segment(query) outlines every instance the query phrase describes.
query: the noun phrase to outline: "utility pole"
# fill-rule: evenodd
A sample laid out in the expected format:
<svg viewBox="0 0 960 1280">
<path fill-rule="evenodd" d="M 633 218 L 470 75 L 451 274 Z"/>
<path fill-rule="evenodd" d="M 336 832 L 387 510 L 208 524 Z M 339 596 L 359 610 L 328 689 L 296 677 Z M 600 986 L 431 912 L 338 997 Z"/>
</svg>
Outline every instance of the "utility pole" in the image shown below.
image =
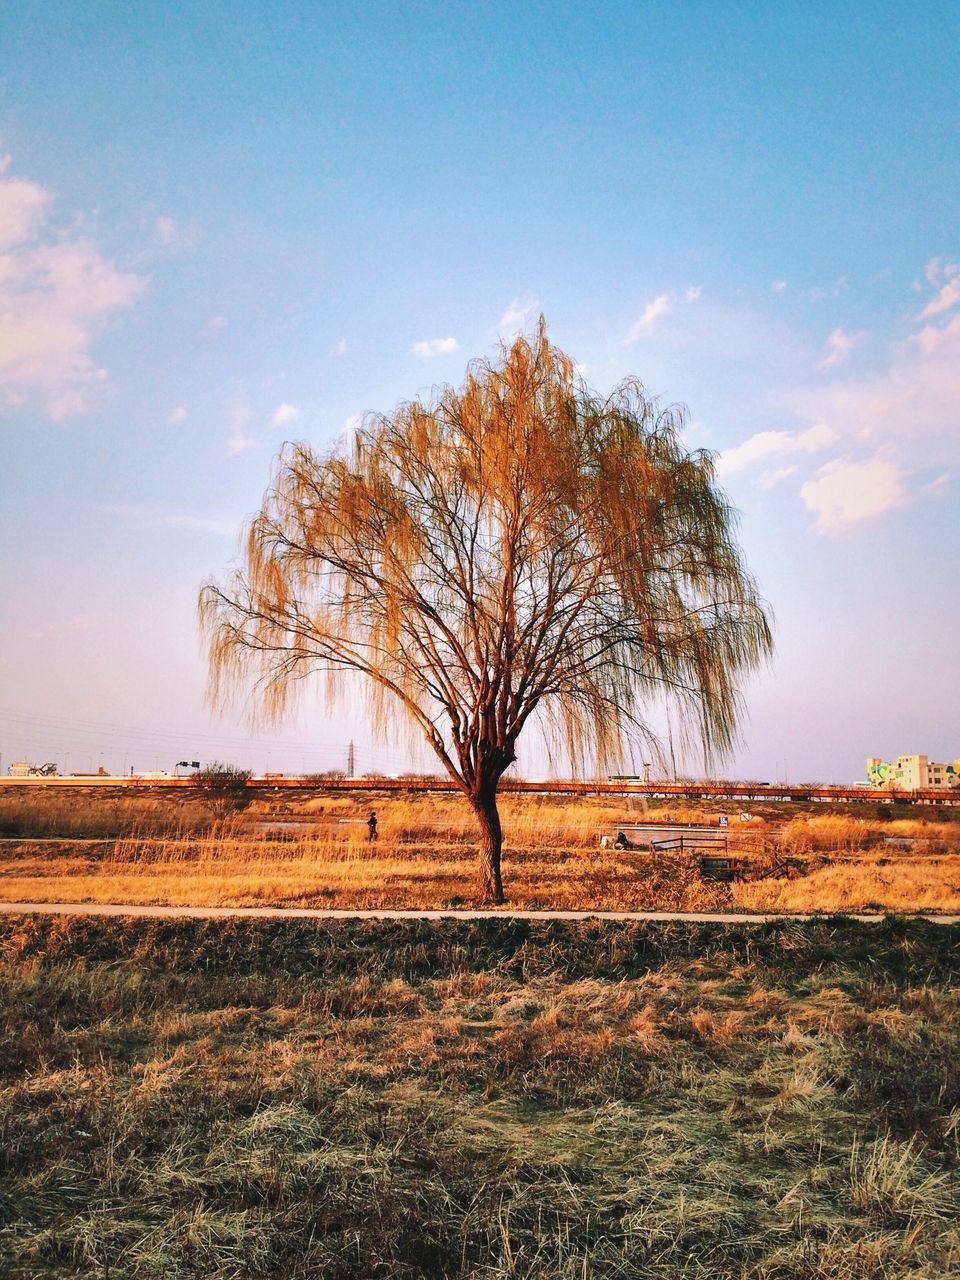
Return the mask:
<svg viewBox="0 0 960 1280">
<path fill-rule="evenodd" d="M 355 750 L 353 740 L 350 740 L 348 749 L 347 768 L 347 777 L 352 779 L 355 775 Z"/>
</svg>

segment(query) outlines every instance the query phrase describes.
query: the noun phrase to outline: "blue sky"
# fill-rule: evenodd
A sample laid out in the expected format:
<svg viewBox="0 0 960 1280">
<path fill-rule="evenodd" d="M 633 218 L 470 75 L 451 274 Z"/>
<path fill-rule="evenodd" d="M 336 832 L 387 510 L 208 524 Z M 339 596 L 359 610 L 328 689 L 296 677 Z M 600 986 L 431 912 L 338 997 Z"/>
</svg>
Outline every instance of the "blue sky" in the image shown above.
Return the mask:
<svg viewBox="0 0 960 1280">
<path fill-rule="evenodd" d="M 654 395 L 689 406 L 688 443 L 717 451 L 721 480 L 742 513 L 741 539 L 778 623 L 773 665 L 747 687 L 743 742 L 726 773 L 797 780 L 861 778 L 865 756 L 920 751 L 942 760 L 960 754 L 960 707 L 955 668 L 960 372 L 960 23 L 955 3 L 481 5 L 6 3 L 0 15 L 0 402 L 4 633 L 0 664 L 0 765 L 25 755 L 73 769 L 168 766 L 183 755 L 289 770 L 342 764 L 352 736 L 360 763 L 402 768 L 403 746 L 375 748 L 356 710 L 331 718 L 309 698 L 292 723 L 251 738 L 241 712 L 211 718 L 194 612 L 198 583 L 228 565 L 285 438 L 331 445 L 352 417 L 461 379 L 465 364 L 544 312 L 553 337 L 601 390 L 634 373 Z"/>
</svg>

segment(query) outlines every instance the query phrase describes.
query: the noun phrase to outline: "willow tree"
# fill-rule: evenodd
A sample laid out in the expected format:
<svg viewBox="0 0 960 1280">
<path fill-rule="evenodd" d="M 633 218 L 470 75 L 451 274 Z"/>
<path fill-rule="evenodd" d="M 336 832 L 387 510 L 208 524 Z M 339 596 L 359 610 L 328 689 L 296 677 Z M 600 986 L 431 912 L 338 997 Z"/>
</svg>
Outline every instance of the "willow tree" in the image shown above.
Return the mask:
<svg viewBox="0 0 960 1280">
<path fill-rule="evenodd" d="M 403 714 L 417 727 L 471 805 L 479 825 L 479 889 L 483 899 L 503 902 L 498 784 L 516 757 L 518 739 L 531 718 L 561 741 L 573 760 L 615 764 L 630 734 L 649 734 L 647 706 L 667 694 L 710 752 L 729 746 L 739 716 L 738 677 L 758 664 L 771 647 L 769 625 L 734 538 L 732 510 L 714 484 L 711 455 L 683 449 L 681 410 L 659 408 L 633 379 L 601 398 L 576 377 L 571 360 L 548 342 L 542 320 L 534 339 L 519 338 L 495 361 L 472 364 L 461 389 L 443 388 L 428 402 L 402 403 L 391 416 L 370 417 L 349 441 L 321 456 L 303 443 L 286 446 L 246 542 L 245 565 L 227 583 L 208 582 L 201 591 L 201 619 L 209 641 L 213 697 L 218 701 L 252 677 L 263 709 L 279 718 L 306 675 L 323 674 L 334 697 L 359 678 L 380 729 Z"/>
</svg>

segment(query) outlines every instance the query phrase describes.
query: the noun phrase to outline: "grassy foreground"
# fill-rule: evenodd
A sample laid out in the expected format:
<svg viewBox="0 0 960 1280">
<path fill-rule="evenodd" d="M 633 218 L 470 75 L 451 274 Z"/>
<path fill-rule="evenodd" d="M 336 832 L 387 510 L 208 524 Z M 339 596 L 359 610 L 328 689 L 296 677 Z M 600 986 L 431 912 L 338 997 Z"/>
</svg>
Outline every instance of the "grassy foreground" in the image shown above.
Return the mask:
<svg viewBox="0 0 960 1280">
<path fill-rule="evenodd" d="M 9 918 L 0 921 L 3 994 L 0 1041 L 0 1274 L 12 1277 L 272 1277 L 737 1277 L 741 1280 L 870 1280 L 950 1276 L 960 1270 L 960 998 L 956 992 L 958 928 L 890 919 L 873 927 L 840 920 L 737 927 L 493 920 L 478 923 L 177 921 Z"/>
</svg>

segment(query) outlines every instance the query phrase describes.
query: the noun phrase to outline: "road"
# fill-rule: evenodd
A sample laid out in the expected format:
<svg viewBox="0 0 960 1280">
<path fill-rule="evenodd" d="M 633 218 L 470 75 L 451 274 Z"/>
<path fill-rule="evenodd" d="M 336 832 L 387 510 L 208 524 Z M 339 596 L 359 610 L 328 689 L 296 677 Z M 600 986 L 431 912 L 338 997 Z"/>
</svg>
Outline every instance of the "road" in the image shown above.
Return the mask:
<svg viewBox="0 0 960 1280">
<path fill-rule="evenodd" d="M 535 920 L 555 920 L 684 921 L 696 923 L 757 924 L 780 920 L 804 920 L 828 918 L 827 914 L 702 912 L 517 910 L 509 908 L 497 910 L 444 909 L 440 910 L 297 908 L 271 907 L 209 907 L 76 903 L 0 902 L 0 914 L 41 914 L 151 917 L 156 918 L 218 918 L 350 920 L 376 919 L 387 920 L 480 920 L 501 918 Z M 937 915 L 917 912 L 913 917 L 941 924 L 960 924 L 960 915 Z M 882 913 L 856 913 L 845 918 L 868 923 L 876 923 L 886 919 Z"/>
</svg>

